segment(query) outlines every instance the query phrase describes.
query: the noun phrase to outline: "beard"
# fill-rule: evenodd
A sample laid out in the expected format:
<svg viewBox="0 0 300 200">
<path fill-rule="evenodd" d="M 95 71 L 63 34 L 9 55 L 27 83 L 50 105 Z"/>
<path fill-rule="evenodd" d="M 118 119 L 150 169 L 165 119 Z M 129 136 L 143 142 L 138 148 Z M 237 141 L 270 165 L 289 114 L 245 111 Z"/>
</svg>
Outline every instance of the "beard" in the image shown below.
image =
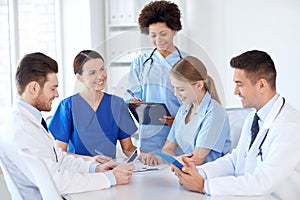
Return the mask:
<svg viewBox="0 0 300 200">
<path fill-rule="evenodd" d="M 39 94 L 37 98 L 36 98 L 34 103 L 33 106 L 40 111 L 47 111 L 47 112 L 51 111 L 52 107 L 51 106 L 51 99 L 47 99 L 43 94 Z"/>
</svg>

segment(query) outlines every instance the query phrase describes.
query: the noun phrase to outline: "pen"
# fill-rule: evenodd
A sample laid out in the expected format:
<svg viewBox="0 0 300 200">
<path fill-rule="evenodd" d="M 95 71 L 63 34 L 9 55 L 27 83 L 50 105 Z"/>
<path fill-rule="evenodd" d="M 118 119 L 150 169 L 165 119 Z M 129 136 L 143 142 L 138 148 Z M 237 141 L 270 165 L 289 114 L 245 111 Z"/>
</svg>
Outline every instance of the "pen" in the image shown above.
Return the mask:
<svg viewBox="0 0 300 200">
<path fill-rule="evenodd" d="M 140 172 L 153 171 L 159 170 L 159 168 L 148 168 L 144 169 L 139 169 L 133 171 L 135 172 Z"/>
<path fill-rule="evenodd" d="M 135 97 L 133 92 L 129 89 L 125 90 L 134 98 Z"/>
<path fill-rule="evenodd" d="M 94 151 L 99 155 L 104 155 L 102 152 L 96 149 Z"/>
<path fill-rule="evenodd" d="M 257 155 L 258 156 L 260 156 L 261 157 L 261 161 L 263 161 L 262 153 L 262 149 L 259 149 L 259 151 Z"/>
</svg>

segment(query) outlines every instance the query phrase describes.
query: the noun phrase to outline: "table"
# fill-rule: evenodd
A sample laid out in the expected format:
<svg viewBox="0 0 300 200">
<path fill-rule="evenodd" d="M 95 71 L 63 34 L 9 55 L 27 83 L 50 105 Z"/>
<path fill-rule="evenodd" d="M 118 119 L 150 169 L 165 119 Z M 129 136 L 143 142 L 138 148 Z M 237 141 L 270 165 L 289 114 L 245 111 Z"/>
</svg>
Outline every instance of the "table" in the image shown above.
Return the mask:
<svg viewBox="0 0 300 200">
<path fill-rule="evenodd" d="M 116 200 L 116 199 L 121 200 L 170 200 L 184 200 L 234 200 L 270 200 L 270 198 L 264 196 L 244 197 L 239 197 L 209 196 L 194 192 L 189 191 L 183 188 L 178 184 L 178 180 L 171 170 L 169 166 L 158 171 L 138 172 L 134 173 L 129 184 L 123 185 L 118 186 L 107 189 L 89 192 L 79 193 L 66 195 L 65 198 L 69 200 L 91 200 L 98 199 L 105 200 L 109 199 Z"/>
</svg>

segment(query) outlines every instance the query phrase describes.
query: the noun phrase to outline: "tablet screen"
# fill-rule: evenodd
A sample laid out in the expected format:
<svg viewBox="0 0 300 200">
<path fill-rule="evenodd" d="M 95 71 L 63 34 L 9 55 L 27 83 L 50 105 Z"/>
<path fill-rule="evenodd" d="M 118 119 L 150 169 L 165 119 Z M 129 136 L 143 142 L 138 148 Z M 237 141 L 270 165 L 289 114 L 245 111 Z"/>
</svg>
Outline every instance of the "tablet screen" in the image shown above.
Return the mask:
<svg viewBox="0 0 300 200">
<path fill-rule="evenodd" d="M 129 109 L 133 115 L 140 124 L 144 124 L 149 125 L 147 124 L 156 125 L 166 125 L 160 121 L 159 118 L 161 118 L 164 116 L 170 116 L 170 112 L 169 111 L 164 103 L 154 103 L 140 102 L 138 103 L 130 103 L 129 105 Z"/>
<path fill-rule="evenodd" d="M 138 153 L 138 149 L 136 149 L 131 155 L 126 162 L 127 163 L 133 162 L 137 159 L 139 154 Z"/>
</svg>

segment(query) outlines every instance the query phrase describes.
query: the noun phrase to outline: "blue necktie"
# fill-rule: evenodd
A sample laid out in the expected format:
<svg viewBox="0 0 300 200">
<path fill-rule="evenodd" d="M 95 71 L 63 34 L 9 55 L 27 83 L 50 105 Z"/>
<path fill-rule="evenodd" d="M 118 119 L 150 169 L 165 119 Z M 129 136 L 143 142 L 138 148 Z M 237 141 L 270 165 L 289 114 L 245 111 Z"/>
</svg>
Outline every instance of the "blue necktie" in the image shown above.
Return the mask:
<svg viewBox="0 0 300 200">
<path fill-rule="evenodd" d="M 44 119 L 43 117 L 41 123 L 47 132 L 48 132 L 47 124 L 46 123 Z"/>
<path fill-rule="evenodd" d="M 253 119 L 253 122 L 251 128 L 251 140 L 249 148 L 250 149 L 259 131 L 259 126 L 258 122 L 259 118 L 256 112 Z"/>
</svg>

